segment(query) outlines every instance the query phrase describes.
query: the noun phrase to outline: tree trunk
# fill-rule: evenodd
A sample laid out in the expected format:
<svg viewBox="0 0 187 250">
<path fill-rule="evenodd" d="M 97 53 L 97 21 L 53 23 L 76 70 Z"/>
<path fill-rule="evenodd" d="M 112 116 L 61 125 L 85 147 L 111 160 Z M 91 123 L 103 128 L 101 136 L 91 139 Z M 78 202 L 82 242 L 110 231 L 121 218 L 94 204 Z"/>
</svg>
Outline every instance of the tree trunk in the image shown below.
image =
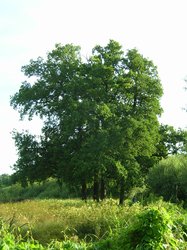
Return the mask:
<svg viewBox="0 0 187 250">
<path fill-rule="evenodd" d="M 93 193 L 93 199 L 97 201 L 98 203 L 99 201 L 99 182 L 98 177 L 96 174 L 94 177 Z"/>
<path fill-rule="evenodd" d="M 100 185 L 100 199 L 103 200 L 105 199 L 106 195 L 106 191 L 104 178 L 101 178 Z"/>
<path fill-rule="evenodd" d="M 82 182 L 82 191 L 81 189 L 82 193 L 81 191 L 82 195 L 82 200 L 85 200 L 86 202 L 87 198 L 87 187 L 86 182 L 84 179 Z"/>
<path fill-rule="evenodd" d="M 123 177 L 122 176 L 120 183 L 120 188 L 119 201 L 119 205 L 123 205 L 125 196 L 125 182 Z"/>
</svg>

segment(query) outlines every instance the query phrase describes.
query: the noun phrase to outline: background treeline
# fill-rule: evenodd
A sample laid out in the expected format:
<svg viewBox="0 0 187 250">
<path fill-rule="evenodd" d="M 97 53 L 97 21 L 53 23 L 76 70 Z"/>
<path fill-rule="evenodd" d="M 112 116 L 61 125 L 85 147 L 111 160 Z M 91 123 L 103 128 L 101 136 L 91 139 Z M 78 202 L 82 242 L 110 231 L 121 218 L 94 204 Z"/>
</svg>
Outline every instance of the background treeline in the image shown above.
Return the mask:
<svg viewBox="0 0 187 250">
<path fill-rule="evenodd" d="M 80 47 L 69 44 L 63 46 L 59 44 L 44 58 L 40 57 L 36 60 L 31 60 L 29 64 L 21 68 L 27 79 L 21 85 L 19 90 L 11 99 L 11 104 L 20 114 L 21 118 L 27 117 L 31 119 L 37 114 L 43 121 L 41 136 L 35 136 L 26 131 L 22 132 L 14 131 L 13 136 L 18 152 L 18 159 L 14 166 L 13 181 L 21 183 L 23 188 L 36 182 L 41 183 L 51 178 L 57 181 L 61 191 L 64 186 L 76 190 L 84 200 L 91 196 L 96 201 L 102 200 L 107 196 L 118 197 L 121 205 L 134 187 L 141 187 L 147 183 L 147 176 L 150 168 L 157 165 L 161 159 L 166 158 L 172 154 L 186 154 L 186 131 L 176 130 L 170 126 L 160 124 L 158 119 L 162 112 L 160 101 L 163 91 L 156 67 L 153 62 L 145 58 L 135 49 L 129 50 L 125 53 L 118 42 L 111 40 L 105 47 L 98 45 L 93 48 L 91 57 L 85 59 L 81 54 Z M 175 189 L 175 197 L 179 198 L 179 185 Z"/>
<path fill-rule="evenodd" d="M 166 201 L 170 201 L 176 203 L 182 203 L 185 208 L 187 205 L 187 155 L 175 155 L 162 160 L 157 164 L 155 165 L 149 170 L 143 185 L 136 186 L 131 188 L 126 197 L 128 203 L 136 202 L 140 202 L 144 204 L 153 200 L 157 197 L 162 197 Z M 0 202 L 9 202 L 20 201 L 30 199 L 49 199 L 53 198 L 58 199 L 81 198 L 81 191 L 78 187 L 74 185 L 70 186 L 64 183 L 60 186 L 56 179 L 49 179 L 43 182 L 35 182 L 26 186 L 28 187 L 23 187 L 19 182 L 15 180 L 15 175 L 8 175 L 4 174 L 0 176 Z M 112 186 L 112 183 L 107 193 L 107 198 L 118 198 L 118 191 L 117 186 Z M 88 192 L 88 197 L 92 199 L 92 186 L 87 190 Z"/>
<path fill-rule="evenodd" d="M 17 202 L 30 199 L 60 199 L 75 198 L 80 197 L 80 193 L 79 193 L 74 189 L 72 189 L 68 188 L 64 183 L 61 188 L 56 182 L 55 180 L 51 179 L 41 183 L 36 182 L 31 185 L 31 184 L 26 187 L 20 186 L 22 185 L 18 182 L 15 183 L 14 176 L 12 175 L 1 175 L 0 178 L 0 202 Z"/>
</svg>

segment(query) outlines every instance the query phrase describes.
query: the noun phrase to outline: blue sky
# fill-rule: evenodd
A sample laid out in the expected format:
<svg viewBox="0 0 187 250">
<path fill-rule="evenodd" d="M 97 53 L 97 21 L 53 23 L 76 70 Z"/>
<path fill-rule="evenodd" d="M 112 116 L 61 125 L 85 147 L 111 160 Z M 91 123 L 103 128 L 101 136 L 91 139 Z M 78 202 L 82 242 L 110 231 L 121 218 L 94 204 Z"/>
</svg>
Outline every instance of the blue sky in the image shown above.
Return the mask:
<svg viewBox="0 0 187 250">
<path fill-rule="evenodd" d="M 186 0 L 93 0 L 0 0 L 0 114 L 1 118 L 0 127 L 0 150 L 1 154 L 0 161 L 0 173 L 11 173 L 11 167 L 17 159 L 16 150 L 10 132 L 15 128 L 20 131 L 23 129 L 30 129 L 32 133 L 39 133 L 41 124 L 36 118 L 33 122 L 23 121 L 19 121 L 19 114 L 11 108 L 9 103 L 10 97 L 19 89 L 21 82 L 26 79 L 21 72 L 21 66 L 27 64 L 31 58 L 35 58 L 39 56 L 43 56 L 54 47 L 55 43 L 73 43 L 81 46 L 83 55 L 88 55 L 93 47 L 97 44 L 105 45 L 111 39 L 117 40 L 123 46 L 124 50 L 136 47 L 144 56 L 150 58 L 158 68 L 159 73 L 164 89 L 164 95 L 161 102 L 164 112 L 161 121 L 164 123 L 183 128 L 187 127 L 187 113 L 181 110 L 187 105 L 187 93 L 183 89 L 185 85 L 184 80 L 187 75 L 187 40 L 186 31 L 187 17 L 186 13 L 187 5 Z"/>
</svg>

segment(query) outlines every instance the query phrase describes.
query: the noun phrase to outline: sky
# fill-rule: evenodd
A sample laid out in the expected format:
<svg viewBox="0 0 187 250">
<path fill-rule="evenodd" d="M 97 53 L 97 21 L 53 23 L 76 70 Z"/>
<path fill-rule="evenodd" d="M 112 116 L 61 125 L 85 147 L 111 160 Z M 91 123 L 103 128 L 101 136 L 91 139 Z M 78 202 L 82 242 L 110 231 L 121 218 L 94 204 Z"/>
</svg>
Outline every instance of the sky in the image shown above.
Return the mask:
<svg viewBox="0 0 187 250">
<path fill-rule="evenodd" d="M 46 53 L 54 48 L 56 43 L 60 43 L 64 45 L 70 43 L 81 46 L 83 55 L 87 56 L 91 53 L 91 49 L 98 44 L 104 46 L 108 43 L 109 39 L 113 39 L 117 41 L 122 45 L 124 50 L 135 48 L 145 57 L 150 59 L 157 66 L 159 75 L 164 90 L 164 94 L 161 100 L 161 104 L 164 111 L 162 116 L 160 122 L 184 129 L 187 127 L 187 113 L 183 110 L 187 105 L 187 93 L 184 89 L 187 76 L 187 36 L 186 32 L 187 18 L 186 12 L 187 6 L 186 0 L 71 0 L 0 0 L 0 118 L 0 174 L 6 173 L 11 174 L 13 165 L 16 161 L 17 157 L 17 153 L 11 133 L 15 128 L 19 131 L 27 129 L 32 133 L 39 134 L 41 127 L 41 121 L 36 118 L 30 122 L 26 120 L 20 121 L 18 112 L 14 110 L 10 105 L 10 97 L 18 91 L 21 84 L 26 79 L 21 70 L 22 66 L 28 64 L 30 59 L 35 59 L 39 56 L 45 57 Z"/>
</svg>

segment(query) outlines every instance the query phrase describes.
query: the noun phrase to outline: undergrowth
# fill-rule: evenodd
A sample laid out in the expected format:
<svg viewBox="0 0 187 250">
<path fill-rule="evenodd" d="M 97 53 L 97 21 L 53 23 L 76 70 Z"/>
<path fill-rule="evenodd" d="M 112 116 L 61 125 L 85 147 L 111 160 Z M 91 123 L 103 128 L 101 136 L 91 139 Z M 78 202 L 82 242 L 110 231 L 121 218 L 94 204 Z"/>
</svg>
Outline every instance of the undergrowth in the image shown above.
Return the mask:
<svg viewBox="0 0 187 250">
<path fill-rule="evenodd" d="M 57 249 L 103 250 L 109 249 L 114 250 L 129 250 L 133 249 L 142 250 L 157 250 L 161 249 L 182 250 L 187 249 L 187 234 L 187 220 L 186 211 L 179 206 L 164 202 L 162 200 L 143 206 L 138 203 L 131 205 L 118 206 L 116 200 L 108 200 L 102 203 L 97 203 L 90 201 L 86 203 L 78 200 L 41 200 L 39 201 L 28 201 L 16 203 L 4 204 L 0 204 L 0 214 L 2 223 L 0 229 L 0 249 L 38 249 L 59 250 Z M 12 213 L 14 214 L 13 218 L 9 219 L 8 218 Z"/>
</svg>

